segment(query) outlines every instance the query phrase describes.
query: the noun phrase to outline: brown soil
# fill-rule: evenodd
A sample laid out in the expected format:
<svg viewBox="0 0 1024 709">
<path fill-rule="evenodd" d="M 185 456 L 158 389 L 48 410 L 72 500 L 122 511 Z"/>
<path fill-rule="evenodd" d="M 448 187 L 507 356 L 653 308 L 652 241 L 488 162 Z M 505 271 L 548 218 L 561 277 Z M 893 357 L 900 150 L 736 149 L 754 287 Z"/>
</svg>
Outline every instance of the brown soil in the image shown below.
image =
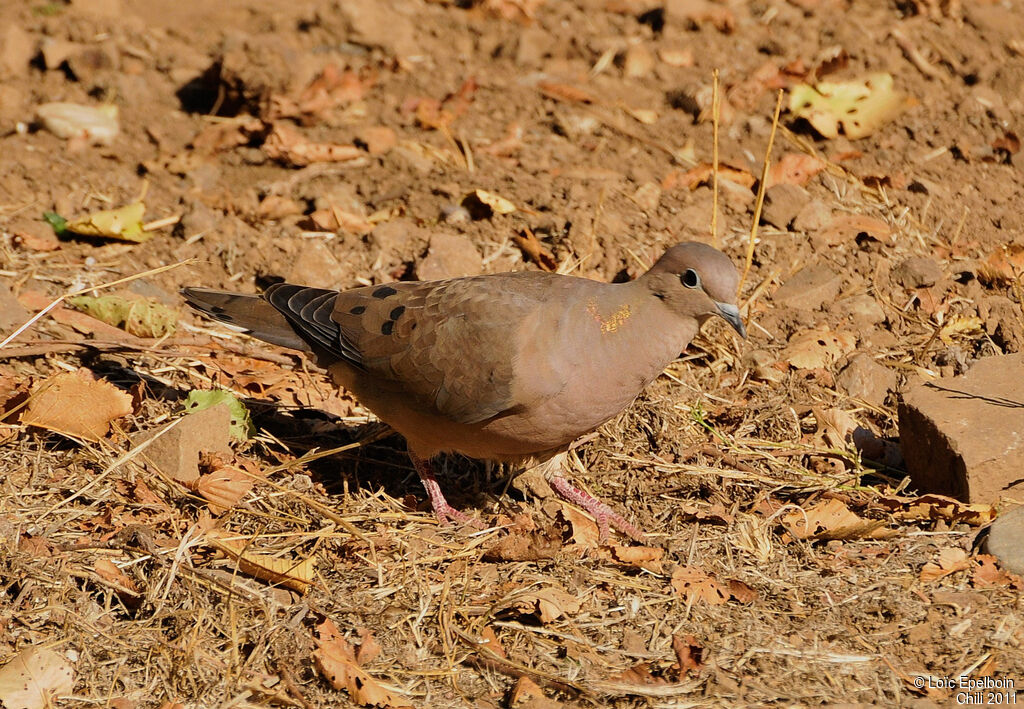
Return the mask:
<svg viewBox="0 0 1024 709">
<path fill-rule="evenodd" d="M 721 159 L 744 176 L 760 177 L 778 88 L 889 72 L 904 97 L 900 112 L 863 139 L 826 139 L 784 110 L 771 157 L 816 155 L 825 166 L 802 189 L 771 189 L 742 296 L 751 337 L 743 343 L 717 322 L 631 408 L 577 448 L 577 478 L 651 533 L 646 546 L 598 545 L 590 522 L 557 501 L 519 492 L 501 471 L 455 457 L 445 461 L 443 483 L 453 504 L 496 526 L 481 534 L 436 527 L 398 437 L 381 437 L 372 417 L 291 352 L 232 336 L 187 311 L 169 340 L 131 338 L 65 317 L 43 318 L 0 352 L 0 398 L 82 366 L 136 395 L 133 413 L 97 442 L 77 441 L 7 418 L 0 430 L 0 666 L 28 645 L 51 645 L 74 666 L 75 690 L 60 706 L 350 706 L 360 693 L 332 687 L 314 660 L 315 630 L 327 617 L 356 645 L 381 647 L 361 655 L 367 674 L 392 691 L 381 704 L 429 706 L 597 706 L 881 704 L 928 706 L 955 702 L 952 691 L 916 689 L 916 676 L 987 675 L 1024 682 L 1022 589 L 972 550 L 976 523 L 903 517 L 882 495 L 912 496 L 894 449 L 896 392 L 911 378 L 960 372 L 974 358 L 1024 349 L 1019 268 L 1024 267 L 1020 119 L 1024 106 L 1024 8 L 1018 0 L 859 2 L 804 0 L 714 3 L 702 0 L 268 1 L 41 0 L 0 9 L 0 332 L 9 333 L 55 296 L 175 263 L 181 266 L 132 281 L 121 290 L 182 308 L 177 289 L 196 284 L 252 292 L 276 278 L 329 287 L 540 267 L 512 238 L 529 229 L 560 270 L 606 280 L 636 276 L 670 243 L 711 237 L 712 189 L 685 184 L 693 166 L 712 161 L 712 121 L 701 119 L 716 68 L 722 85 Z M 214 522 L 196 494 L 124 456 L 133 434 L 162 426 L 189 391 L 217 385 L 244 396 L 261 434 L 235 449 L 269 477 Z M 134 202 L 142 193 L 148 221 L 181 216 L 142 245 L 54 235 L 42 212 L 73 217 Z M 214 524 L 286 559 L 315 558 L 318 572 L 306 594 L 264 584 L 202 540 Z M 33 123 L 36 105 L 52 101 L 117 105 L 121 131 L 109 146 L 59 138 Z M 757 188 L 723 182 L 715 241 L 740 265 L 746 257 Z M 878 529 L 800 539 L 787 513 L 836 500 Z M 281 136 L 352 147 L 352 159 L 307 164 L 273 148 Z M 839 344 L 799 369 L 794 342 L 829 328 Z M 506 197 L 517 211 L 496 214 L 462 198 L 475 189 Z M 958 570 L 931 581 L 927 569 L 949 547 L 967 552 Z M 796 294 L 778 289 L 807 266 L 821 267 Z M 374 441 L 312 462 L 297 457 L 359 440 Z M 857 354 L 884 368 L 843 376 Z M 133 587 L 97 571 L 100 560 L 114 562 Z"/>
</svg>

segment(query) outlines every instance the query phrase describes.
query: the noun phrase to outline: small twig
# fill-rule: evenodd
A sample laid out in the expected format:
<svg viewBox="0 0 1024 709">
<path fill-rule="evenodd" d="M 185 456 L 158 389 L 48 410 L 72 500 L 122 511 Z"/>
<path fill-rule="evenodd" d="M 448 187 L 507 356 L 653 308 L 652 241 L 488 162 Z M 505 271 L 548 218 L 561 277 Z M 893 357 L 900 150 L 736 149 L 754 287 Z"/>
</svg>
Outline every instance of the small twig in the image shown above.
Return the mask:
<svg viewBox="0 0 1024 709">
<path fill-rule="evenodd" d="M 713 72 L 712 103 L 713 145 L 712 168 L 712 179 L 713 199 L 711 221 L 712 246 L 719 247 L 718 228 L 719 173 L 719 134 L 720 112 L 719 71 L 716 67 Z"/>
<path fill-rule="evenodd" d="M 898 28 L 892 28 L 889 32 L 903 52 L 907 59 L 912 63 L 924 74 L 931 79 L 942 80 L 946 78 L 942 72 L 927 60 L 906 35 L 901 32 Z"/>
<path fill-rule="evenodd" d="M 18 328 L 0 343 L 0 350 L 6 346 L 17 337 L 31 327 L 51 310 L 59 305 L 66 299 L 86 292 L 102 290 L 148 276 L 164 272 L 192 262 L 193 258 L 152 269 L 107 283 L 94 286 L 86 286 L 60 296 L 40 311 L 34 315 L 26 322 Z"/>
<path fill-rule="evenodd" d="M 783 90 L 779 89 L 777 97 L 777 101 L 774 113 L 773 120 L 765 155 L 751 228 L 744 270 L 737 287 L 737 296 L 742 290 L 743 285 L 752 265 L 756 238 L 766 190 L 766 185 L 770 162 L 770 157 L 780 117 L 783 94 Z"/>
<path fill-rule="evenodd" d="M 145 232 L 153 231 L 176 224 L 181 221 L 182 215 L 179 214 L 170 216 L 152 221 L 147 223 L 142 226 L 142 230 Z"/>
</svg>

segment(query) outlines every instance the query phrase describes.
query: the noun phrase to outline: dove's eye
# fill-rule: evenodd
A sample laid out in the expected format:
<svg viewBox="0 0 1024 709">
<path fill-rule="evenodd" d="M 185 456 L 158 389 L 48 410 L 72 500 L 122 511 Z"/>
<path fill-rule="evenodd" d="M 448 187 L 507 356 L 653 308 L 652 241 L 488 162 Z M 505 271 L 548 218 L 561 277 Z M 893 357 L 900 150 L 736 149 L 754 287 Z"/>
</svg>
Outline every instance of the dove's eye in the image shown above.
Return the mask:
<svg viewBox="0 0 1024 709">
<path fill-rule="evenodd" d="M 681 284 L 688 288 L 696 288 L 700 287 L 700 279 L 698 273 L 693 269 L 688 269 L 680 275 Z"/>
</svg>

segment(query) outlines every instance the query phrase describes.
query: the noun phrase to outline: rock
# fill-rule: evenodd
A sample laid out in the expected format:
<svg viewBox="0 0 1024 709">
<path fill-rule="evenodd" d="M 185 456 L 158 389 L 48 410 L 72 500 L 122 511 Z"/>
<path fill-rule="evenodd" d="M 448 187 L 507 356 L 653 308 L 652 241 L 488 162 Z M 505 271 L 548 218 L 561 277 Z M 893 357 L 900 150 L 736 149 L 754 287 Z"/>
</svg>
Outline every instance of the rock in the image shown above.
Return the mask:
<svg viewBox="0 0 1024 709">
<path fill-rule="evenodd" d="M 540 67 L 554 45 L 554 39 L 543 29 L 539 27 L 529 27 L 520 32 L 515 58 L 517 64 L 528 67 Z"/>
<path fill-rule="evenodd" d="M 808 202 L 810 198 L 809 193 L 802 187 L 786 183 L 771 186 L 766 190 L 762 216 L 762 220 L 781 230 L 787 230 L 800 211 Z"/>
<path fill-rule="evenodd" d="M 431 237 L 428 255 L 417 264 L 416 275 L 421 280 L 436 280 L 480 274 L 483 268 L 482 258 L 472 241 L 464 235 L 441 232 Z"/>
<path fill-rule="evenodd" d="M 376 0 L 340 0 L 320 18 L 322 23 L 328 26 L 334 24 L 334 17 L 340 17 L 346 26 L 340 35 L 350 42 L 370 47 L 379 47 L 390 54 L 406 57 L 420 53 L 415 38 L 415 28 L 409 16 L 410 10 L 399 3 Z"/>
<path fill-rule="evenodd" d="M 631 198 L 641 209 L 652 213 L 658 206 L 662 192 L 661 186 L 654 182 L 645 182 L 639 186 Z"/>
<path fill-rule="evenodd" d="M 886 321 L 885 312 L 874 298 L 866 294 L 861 294 L 840 300 L 836 305 L 835 310 L 839 315 L 850 318 L 856 324 L 873 325 Z"/>
<path fill-rule="evenodd" d="M 842 280 L 841 276 L 825 266 L 814 264 L 800 270 L 774 292 L 773 299 L 776 304 L 803 310 L 816 310 L 826 303 L 833 301 L 840 291 Z"/>
<path fill-rule="evenodd" d="M 943 273 L 937 262 L 927 257 L 911 257 L 901 262 L 892 270 L 892 279 L 907 289 L 921 288 L 931 286 L 943 279 Z"/>
<path fill-rule="evenodd" d="M 297 248 L 298 255 L 291 263 L 285 275 L 286 280 L 293 283 L 304 283 L 322 288 L 335 289 L 341 289 L 351 286 L 347 281 L 351 273 L 339 261 L 323 241 L 304 239 L 302 244 Z"/>
<path fill-rule="evenodd" d="M 138 456 L 172 478 L 181 482 L 191 482 L 199 478 L 199 452 L 232 453 L 229 445 L 230 437 L 231 413 L 226 405 L 218 405 L 209 408 L 184 415 L 181 419 L 156 429 L 132 436 L 133 445 L 138 446 L 148 441 L 152 441 Z"/>
<path fill-rule="evenodd" d="M 792 221 L 792 230 L 809 233 L 818 231 L 831 222 L 833 217 L 833 210 L 820 199 L 812 199 L 803 206 Z"/>
<path fill-rule="evenodd" d="M 843 388 L 851 397 L 859 399 L 873 406 L 881 406 L 890 392 L 895 390 L 898 382 L 895 372 L 884 366 L 879 364 L 869 355 L 861 354 L 855 356 L 839 375 L 836 383 Z"/>
<path fill-rule="evenodd" d="M 74 53 L 67 58 L 68 67 L 77 81 L 87 84 L 92 83 L 103 73 L 118 68 L 120 57 L 116 48 L 113 43 L 109 41 L 101 45 L 86 47 Z"/>
<path fill-rule="evenodd" d="M 22 306 L 17 299 L 4 282 L 0 282 L 0 333 L 6 335 L 27 321 L 29 317 L 29 313 Z"/>
<path fill-rule="evenodd" d="M 1002 514 L 990 525 L 984 545 L 985 552 L 997 556 L 1003 568 L 1013 573 L 1024 575 L 1024 506 L 1020 506 Z"/>
<path fill-rule="evenodd" d="M 1024 328 L 1019 307 L 1004 295 L 983 297 L 979 303 L 979 315 L 983 320 L 985 330 L 996 344 L 1002 348 L 1004 352 L 1013 353 L 1024 350 Z"/>
<path fill-rule="evenodd" d="M 200 234 L 211 234 L 217 231 L 224 220 L 224 215 L 214 210 L 202 202 L 197 200 L 192 204 L 191 208 L 181 219 L 180 226 L 183 236 L 187 239 Z"/>
<path fill-rule="evenodd" d="M 58 68 L 62 64 L 71 56 L 82 48 L 81 45 L 61 39 L 51 38 L 45 38 L 41 45 L 41 54 L 45 68 L 49 70 L 53 70 Z"/>
<path fill-rule="evenodd" d="M 357 140 L 365 145 L 368 153 L 371 155 L 381 155 L 386 153 L 394 147 L 397 142 L 397 136 L 394 130 L 385 126 L 369 126 L 360 130 L 357 135 Z"/>
<path fill-rule="evenodd" d="M 916 486 L 923 491 L 950 495 L 969 502 L 995 503 L 1001 496 L 1024 497 L 1024 398 L 1020 384 L 1024 379 L 1024 353 L 982 358 L 963 376 L 919 383 L 906 389 L 899 407 L 900 438 L 909 471 Z"/>
<path fill-rule="evenodd" d="M 626 51 L 623 58 L 623 73 L 626 78 L 643 78 L 652 72 L 656 64 L 656 60 L 654 55 L 649 48 L 642 44 L 633 44 Z"/>
<path fill-rule="evenodd" d="M 126 13 L 121 0 L 73 0 L 72 5 L 76 11 L 86 14 L 103 17 L 121 17 Z"/>
<path fill-rule="evenodd" d="M 31 36 L 18 24 L 11 22 L 0 30 L 0 78 L 18 78 L 25 75 L 35 52 L 35 45 Z"/>
</svg>

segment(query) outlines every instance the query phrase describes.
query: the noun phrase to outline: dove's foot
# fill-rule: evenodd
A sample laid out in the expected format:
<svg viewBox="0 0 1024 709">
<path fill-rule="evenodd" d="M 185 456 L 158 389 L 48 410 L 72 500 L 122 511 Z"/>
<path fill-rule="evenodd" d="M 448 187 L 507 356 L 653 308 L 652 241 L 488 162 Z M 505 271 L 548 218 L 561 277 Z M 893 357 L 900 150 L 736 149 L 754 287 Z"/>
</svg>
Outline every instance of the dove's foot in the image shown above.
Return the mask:
<svg viewBox="0 0 1024 709">
<path fill-rule="evenodd" d="M 442 492 L 428 460 L 422 459 L 410 452 L 410 458 L 417 472 L 426 491 L 435 515 L 441 525 L 446 525 L 452 523 L 467 524 L 477 528 L 484 528 L 483 522 L 451 506 L 447 501 Z"/>
<path fill-rule="evenodd" d="M 600 543 L 606 541 L 609 533 L 609 527 L 613 527 L 636 541 L 642 541 L 643 537 L 642 532 L 620 515 L 613 511 L 607 504 L 574 486 L 564 478 L 557 474 L 553 474 L 548 479 L 549 484 L 565 500 L 580 507 L 593 516 L 598 526 Z"/>
</svg>

